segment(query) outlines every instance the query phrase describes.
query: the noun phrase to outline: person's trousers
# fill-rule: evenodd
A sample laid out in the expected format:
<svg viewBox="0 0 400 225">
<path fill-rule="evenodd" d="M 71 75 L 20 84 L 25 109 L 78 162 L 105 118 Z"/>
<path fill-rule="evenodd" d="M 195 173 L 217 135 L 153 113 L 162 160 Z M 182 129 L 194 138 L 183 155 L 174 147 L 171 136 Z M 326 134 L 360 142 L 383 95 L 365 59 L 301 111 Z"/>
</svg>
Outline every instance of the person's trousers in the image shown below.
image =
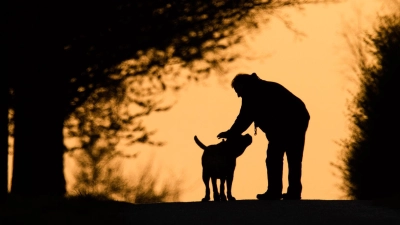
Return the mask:
<svg viewBox="0 0 400 225">
<path fill-rule="evenodd" d="M 306 131 L 308 127 L 308 120 L 307 123 L 283 134 L 269 141 L 266 161 L 268 184 L 268 192 L 271 194 L 282 194 L 282 180 L 283 168 L 284 154 L 286 153 L 288 164 L 288 184 L 287 195 L 301 197 L 302 187 L 301 179 L 302 173 L 302 163 Z"/>
</svg>

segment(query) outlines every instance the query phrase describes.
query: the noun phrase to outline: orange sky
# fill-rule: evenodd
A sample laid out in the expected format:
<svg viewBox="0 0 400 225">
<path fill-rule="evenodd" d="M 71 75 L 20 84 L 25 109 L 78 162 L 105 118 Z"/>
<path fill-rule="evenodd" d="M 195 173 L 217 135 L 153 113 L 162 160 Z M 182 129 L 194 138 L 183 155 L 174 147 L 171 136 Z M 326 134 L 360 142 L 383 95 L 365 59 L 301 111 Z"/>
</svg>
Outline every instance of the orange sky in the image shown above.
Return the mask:
<svg viewBox="0 0 400 225">
<path fill-rule="evenodd" d="M 241 60 L 234 64 L 228 76 L 229 82 L 236 73 L 250 73 L 255 72 L 263 79 L 279 82 L 285 86 L 304 101 L 311 114 L 311 118 L 306 140 L 303 164 L 303 199 L 339 199 L 342 194 L 337 186 L 341 181 L 332 174 L 336 171 L 329 163 L 336 161 L 340 147 L 334 143 L 347 135 L 346 101 L 350 96 L 347 90 L 353 86 L 348 80 L 349 68 L 345 61 L 351 57 L 341 36 L 346 21 L 351 21 L 354 26 L 355 8 L 359 7 L 362 11 L 361 19 L 368 26 L 371 15 L 379 8 L 379 1 L 355 1 L 334 5 L 307 6 L 305 11 L 290 15 L 295 26 L 308 36 L 297 42 L 294 35 L 284 27 L 282 23 L 275 19 L 261 28 L 259 33 L 247 38 L 247 42 L 250 47 L 247 51 L 255 55 L 270 55 L 263 59 L 251 61 Z M 197 135 L 205 144 L 214 144 L 220 141 L 215 137 L 218 133 L 230 128 L 240 109 L 241 100 L 230 87 L 230 82 L 222 85 L 215 79 L 210 79 L 203 85 L 191 85 L 179 94 L 179 102 L 168 112 L 150 116 L 146 122 L 149 127 L 158 130 L 154 138 L 167 141 L 167 145 L 160 148 L 143 147 L 139 159 L 126 162 L 127 168 L 131 168 L 132 174 L 149 157 L 155 156 L 155 161 L 163 170 L 163 174 L 168 175 L 182 176 L 188 189 L 182 196 L 181 201 L 199 201 L 204 195 L 204 185 L 201 179 L 201 160 L 202 150 L 193 142 L 193 136 Z M 265 192 L 267 185 L 265 162 L 267 141 L 261 130 L 257 136 L 253 135 L 253 125 L 247 130 L 253 137 L 253 143 L 242 156 L 238 158 L 232 192 L 237 199 L 255 199 L 256 194 Z M 287 184 L 287 169 L 284 168 L 284 192 Z"/>
<path fill-rule="evenodd" d="M 181 176 L 187 189 L 181 197 L 181 201 L 199 201 L 204 195 L 204 185 L 201 179 L 201 159 L 202 151 L 192 139 L 195 134 L 205 144 L 218 144 L 217 134 L 230 128 L 240 109 L 241 100 L 230 87 L 230 80 L 238 73 L 249 73 L 256 72 L 262 79 L 279 82 L 304 101 L 310 113 L 311 117 L 306 139 L 303 166 L 303 199 L 338 199 L 342 194 L 337 186 L 341 181 L 332 174 L 336 171 L 329 163 L 336 161 L 340 148 L 335 142 L 347 136 L 346 101 L 350 96 L 348 90 L 355 86 L 347 80 L 350 73 L 346 60 L 351 58 L 340 32 L 343 32 L 345 22 L 351 21 L 351 25 L 355 25 L 355 8 L 361 9 L 363 25 L 367 27 L 380 5 L 381 0 L 350 0 L 345 3 L 327 5 L 307 6 L 303 12 L 291 11 L 291 19 L 295 27 L 308 35 L 300 41 L 275 18 L 246 39 L 249 48 L 245 52 L 255 55 L 270 55 L 258 60 L 239 60 L 232 65 L 228 77 L 228 82 L 222 85 L 212 78 L 201 84 L 191 84 L 179 94 L 177 104 L 168 112 L 152 115 L 144 122 L 149 128 L 158 130 L 155 139 L 168 142 L 164 147 L 132 146 L 134 150 L 140 149 L 141 155 L 136 160 L 128 159 L 124 161 L 124 173 L 134 177 L 136 171 L 146 163 L 150 157 L 154 157 L 154 164 L 162 168 L 161 175 L 167 179 L 170 175 Z M 254 137 L 254 125 L 251 125 L 248 131 L 253 137 L 253 143 L 237 161 L 232 193 L 238 199 L 255 199 L 256 194 L 265 192 L 267 185 L 265 161 L 267 142 L 264 134 L 259 130 L 258 135 Z M 287 165 L 285 160 L 283 181 L 285 192 L 287 184 Z M 71 161 L 67 159 L 66 168 L 71 168 Z M 66 172 L 67 181 L 70 180 L 70 173 Z"/>
</svg>

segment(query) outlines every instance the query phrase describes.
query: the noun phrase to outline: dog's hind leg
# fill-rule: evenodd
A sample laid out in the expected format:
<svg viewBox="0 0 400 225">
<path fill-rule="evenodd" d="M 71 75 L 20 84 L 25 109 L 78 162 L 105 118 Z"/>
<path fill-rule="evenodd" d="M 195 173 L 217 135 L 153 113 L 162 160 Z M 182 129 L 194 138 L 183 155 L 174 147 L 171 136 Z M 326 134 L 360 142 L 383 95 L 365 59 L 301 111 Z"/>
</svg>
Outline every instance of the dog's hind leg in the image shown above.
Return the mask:
<svg viewBox="0 0 400 225">
<path fill-rule="evenodd" d="M 225 178 L 221 178 L 220 181 L 220 200 L 223 201 L 227 201 L 227 199 L 225 193 Z"/>
<path fill-rule="evenodd" d="M 231 191 L 233 179 L 233 173 L 227 176 L 227 197 L 229 201 L 233 201 L 236 200 L 232 195 Z"/>
<path fill-rule="evenodd" d="M 213 190 L 213 195 L 214 201 L 220 201 L 220 196 L 218 192 L 217 182 L 215 181 L 217 180 L 215 177 L 211 177 L 211 179 Z"/>
<path fill-rule="evenodd" d="M 206 191 L 205 196 L 202 200 L 203 201 L 209 201 L 210 199 L 210 191 L 209 184 L 210 176 L 208 174 L 203 171 L 203 176 L 202 176 Z"/>
</svg>

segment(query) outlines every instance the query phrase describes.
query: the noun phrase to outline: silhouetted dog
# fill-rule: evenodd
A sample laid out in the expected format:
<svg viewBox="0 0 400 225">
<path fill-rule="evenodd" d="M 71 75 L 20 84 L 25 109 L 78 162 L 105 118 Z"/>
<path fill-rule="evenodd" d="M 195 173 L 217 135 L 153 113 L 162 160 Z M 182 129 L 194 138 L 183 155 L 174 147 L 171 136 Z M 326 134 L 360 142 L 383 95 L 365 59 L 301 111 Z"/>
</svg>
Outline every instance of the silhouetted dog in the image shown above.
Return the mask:
<svg viewBox="0 0 400 225">
<path fill-rule="evenodd" d="M 209 181 L 211 177 L 213 192 L 214 201 L 230 201 L 235 200 L 231 193 L 231 189 L 233 180 L 234 172 L 236 165 L 236 158 L 239 157 L 252 142 L 252 137 L 248 134 L 228 138 L 226 141 L 224 140 L 218 144 L 206 146 L 195 136 L 194 139 L 197 145 L 204 150 L 202 157 L 202 161 L 203 171 L 202 178 L 206 188 L 205 196 L 201 201 L 210 201 L 210 194 Z M 219 194 L 216 182 L 217 179 L 220 179 L 220 191 Z M 224 189 L 225 179 L 227 182 L 227 197 L 224 192 Z"/>
</svg>

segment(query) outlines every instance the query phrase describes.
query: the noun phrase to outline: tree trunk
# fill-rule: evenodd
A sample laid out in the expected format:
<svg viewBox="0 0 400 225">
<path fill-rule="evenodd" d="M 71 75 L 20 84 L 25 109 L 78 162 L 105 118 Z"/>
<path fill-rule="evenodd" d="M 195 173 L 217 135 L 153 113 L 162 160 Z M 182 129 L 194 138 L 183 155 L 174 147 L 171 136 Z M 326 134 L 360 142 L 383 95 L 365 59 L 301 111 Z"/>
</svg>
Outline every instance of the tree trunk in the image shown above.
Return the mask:
<svg viewBox="0 0 400 225">
<path fill-rule="evenodd" d="M 51 35 L 43 35 L 31 39 L 22 45 L 24 52 L 19 56 L 23 62 L 26 70 L 20 69 L 15 71 L 18 78 L 14 86 L 15 107 L 14 122 L 14 158 L 11 193 L 24 196 L 63 196 L 66 192 L 66 184 L 64 176 L 63 156 L 65 148 L 63 142 L 63 130 L 65 114 L 65 103 L 63 95 L 65 93 L 63 76 L 60 73 L 60 58 L 58 53 L 53 46 L 46 45 L 47 38 Z M 41 58 L 36 55 L 39 51 Z M 44 31 L 39 34 L 48 34 Z"/>
<path fill-rule="evenodd" d="M 12 188 L 11 192 L 18 195 L 31 196 L 50 195 L 61 196 L 65 194 L 65 180 L 63 170 L 63 155 L 64 151 L 63 138 L 63 131 L 64 115 L 62 109 L 59 104 L 60 100 L 57 96 L 57 87 L 53 86 L 49 87 L 51 80 L 41 79 L 44 82 L 35 82 L 31 79 L 27 79 L 19 84 L 15 91 L 15 117 L 14 150 L 14 158 L 12 184 Z"/>
<path fill-rule="evenodd" d="M 64 151 L 63 138 L 63 127 L 65 115 L 65 80 L 60 72 L 66 68 L 61 66 L 63 45 L 55 40 L 60 40 L 60 26 L 54 26 L 58 18 L 56 9 L 48 11 L 47 3 L 27 2 L 23 4 L 11 3 L 12 13 L 10 19 L 14 24 L 10 28 L 12 50 L 10 54 L 10 62 L 12 70 L 12 86 L 14 90 L 14 107 L 15 111 L 14 118 L 14 158 L 11 193 L 26 196 L 54 195 L 61 196 L 65 194 L 66 190 L 63 169 L 63 155 Z"/>
</svg>

